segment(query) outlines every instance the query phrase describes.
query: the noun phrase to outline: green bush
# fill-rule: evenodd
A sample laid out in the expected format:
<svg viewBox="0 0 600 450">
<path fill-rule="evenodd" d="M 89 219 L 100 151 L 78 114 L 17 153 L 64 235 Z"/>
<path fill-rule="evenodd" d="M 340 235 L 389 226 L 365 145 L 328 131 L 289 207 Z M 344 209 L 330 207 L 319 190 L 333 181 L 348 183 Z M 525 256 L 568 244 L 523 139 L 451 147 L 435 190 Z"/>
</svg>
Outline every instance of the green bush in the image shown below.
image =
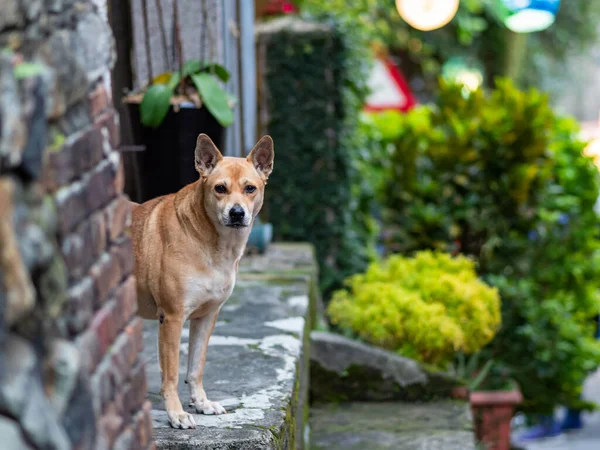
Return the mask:
<svg viewBox="0 0 600 450">
<path fill-rule="evenodd" d="M 360 154 L 368 145 L 365 135 L 361 133 L 359 119 L 363 101 L 367 91 L 366 82 L 369 60 L 359 39 L 341 24 L 335 21 L 326 26 L 298 20 L 297 29 L 284 28 L 259 34 L 260 47 L 264 49 L 266 107 L 264 113 L 269 117 L 265 128 L 277 144 L 277 168 L 270 177 L 266 208 L 266 218 L 274 224 L 275 238 L 280 240 L 312 242 L 315 246 L 320 266 L 321 287 L 326 295 L 341 285 L 344 278 L 365 268 L 374 252 L 375 225 L 371 218 L 369 207 L 371 194 L 358 172 Z"/>
<path fill-rule="evenodd" d="M 416 254 L 413 259 L 395 255 L 380 263 L 372 263 L 364 274 L 354 275 L 347 280 L 347 289 L 335 292 L 328 309 L 332 323 L 373 344 L 390 349 L 423 362 L 445 368 L 459 350 L 468 354 L 478 351 L 494 337 L 500 323 L 500 305 L 498 293 L 477 278 L 473 262 L 465 257 L 453 258 L 446 254 L 438 254 L 424 251 Z"/>
<path fill-rule="evenodd" d="M 381 192 L 390 226 L 390 247 L 396 251 L 409 253 L 425 248 L 468 254 L 476 259 L 479 275 L 498 288 L 502 299 L 502 327 L 497 337 L 486 350 L 492 358 L 510 367 L 525 396 L 525 409 L 538 412 L 551 411 L 556 404 L 576 405 L 586 374 L 600 363 L 600 344 L 594 341 L 590 319 L 600 311 L 599 297 L 598 218 L 593 208 L 600 189 L 599 174 L 591 159 L 582 155 L 585 143 L 579 141 L 577 127 L 572 121 L 557 117 L 552 111 L 545 96 L 534 90 L 521 92 L 502 79 L 491 93 L 477 92 L 466 94 L 458 87 L 442 83 L 439 100 L 436 107 L 423 107 L 403 117 L 390 168 Z"/>
</svg>

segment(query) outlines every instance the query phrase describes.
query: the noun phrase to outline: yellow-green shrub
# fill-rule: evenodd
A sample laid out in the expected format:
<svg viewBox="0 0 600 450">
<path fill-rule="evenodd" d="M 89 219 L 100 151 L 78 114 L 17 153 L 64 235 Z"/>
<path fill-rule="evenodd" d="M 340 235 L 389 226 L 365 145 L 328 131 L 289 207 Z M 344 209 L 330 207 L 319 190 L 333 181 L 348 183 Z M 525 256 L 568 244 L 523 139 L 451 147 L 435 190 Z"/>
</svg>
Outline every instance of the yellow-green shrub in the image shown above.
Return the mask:
<svg viewBox="0 0 600 450">
<path fill-rule="evenodd" d="M 476 352 L 492 340 L 500 324 L 500 299 L 497 291 L 477 278 L 473 261 L 463 256 L 453 258 L 449 254 L 421 251 L 411 258 L 395 255 L 384 261 L 371 264 L 365 273 L 352 276 L 346 280 L 346 289 L 335 292 L 328 308 L 332 323 L 371 343 L 400 353 L 426 363 L 443 366 L 450 362 L 457 351 L 468 353 Z"/>
</svg>

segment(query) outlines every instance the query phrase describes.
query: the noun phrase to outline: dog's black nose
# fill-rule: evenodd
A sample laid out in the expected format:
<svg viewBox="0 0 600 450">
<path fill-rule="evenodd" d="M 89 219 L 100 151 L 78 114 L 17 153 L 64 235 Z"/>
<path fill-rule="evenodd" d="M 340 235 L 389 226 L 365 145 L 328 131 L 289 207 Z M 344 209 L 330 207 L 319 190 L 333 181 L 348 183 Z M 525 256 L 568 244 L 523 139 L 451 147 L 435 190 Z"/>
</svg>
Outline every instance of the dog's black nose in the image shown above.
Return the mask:
<svg viewBox="0 0 600 450">
<path fill-rule="evenodd" d="M 235 205 L 230 209 L 229 213 L 230 219 L 235 223 L 239 223 L 243 221 L 245 214 L 244 208 L 239 205 Z"/>
</svg>

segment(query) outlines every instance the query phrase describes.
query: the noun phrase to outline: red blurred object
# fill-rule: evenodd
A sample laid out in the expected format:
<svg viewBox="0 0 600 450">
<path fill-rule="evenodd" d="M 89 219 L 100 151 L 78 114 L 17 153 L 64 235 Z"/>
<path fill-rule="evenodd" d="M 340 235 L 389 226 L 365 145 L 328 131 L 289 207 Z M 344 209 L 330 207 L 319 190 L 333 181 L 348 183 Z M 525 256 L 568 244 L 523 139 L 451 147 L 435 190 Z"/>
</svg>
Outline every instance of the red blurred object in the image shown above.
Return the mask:
<svg viewBox="0 0 600 450">
<path fill-rule="evenodd" d="M 516 405 L 522 402 L 522 394 L 518 391 L 480 391 L 470 393 L 470 402 L 474 421 L 476 438 L 478 443 L 482 443 L 488 450 L 510 450 L 510 426 Z"/>
<path fill-rule="evenodd" d="M 263 16 L 270 16 L 286 14 L 292 14 L 300 12 L 298 8 L 293 2 L 282 0 L 270 0 L 263 10 Z"/>
<path fill-rule="evenodd" d="M 368 112 L 377 112 L 389 110 L 395 110 L 403 112 L 407 112 L 417 105 L 417 101 L 399 67 L 388 57 L 379 56 L 375 61 L 369 80 L 369 86 L 372 92 L 366 100 L 365 109 Z"/>
</svg>

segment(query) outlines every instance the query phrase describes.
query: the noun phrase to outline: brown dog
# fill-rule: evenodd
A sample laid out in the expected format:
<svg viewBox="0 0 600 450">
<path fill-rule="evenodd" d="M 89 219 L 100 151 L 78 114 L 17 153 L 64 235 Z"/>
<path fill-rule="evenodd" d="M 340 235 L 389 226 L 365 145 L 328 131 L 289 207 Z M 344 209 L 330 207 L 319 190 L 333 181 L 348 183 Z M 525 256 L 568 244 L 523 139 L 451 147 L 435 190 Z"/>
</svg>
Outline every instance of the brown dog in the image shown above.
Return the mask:
<svg viewBox="0 0 600 450">
<path fill-rule="evenodd" d="M 191 393 L 191 401 L 198 413 L 221 414 L 227 412 L 220 404 L 208 400 L 202 382 L 207 346 L 221 307 L 232 292 L 240 259 L 243 255 L 253 221 L 262 207 L 266 182 L 273 167 L 274 152 L 272 139 L 267 135 L 258 142 L 247 158 L 223 157 L 209 137 L 203 134 L 198 137 L 195 152 L 195 165 L 201 179 L 173 194 L 157 198 L 133 207 L 132 234 L 136 264 L 135 271 L 137 282 L 138 314 L 145 319 L 159 319 L 159 356 L 162 379 L 161 391 L 170 423 L 175 428 L 195 428 L 194 417 L 184 411 L 177 392 L 178 382 L 180 339 L 184 322 L 190 318 L 189 353 L 187 379 Z"/>
</svg>

